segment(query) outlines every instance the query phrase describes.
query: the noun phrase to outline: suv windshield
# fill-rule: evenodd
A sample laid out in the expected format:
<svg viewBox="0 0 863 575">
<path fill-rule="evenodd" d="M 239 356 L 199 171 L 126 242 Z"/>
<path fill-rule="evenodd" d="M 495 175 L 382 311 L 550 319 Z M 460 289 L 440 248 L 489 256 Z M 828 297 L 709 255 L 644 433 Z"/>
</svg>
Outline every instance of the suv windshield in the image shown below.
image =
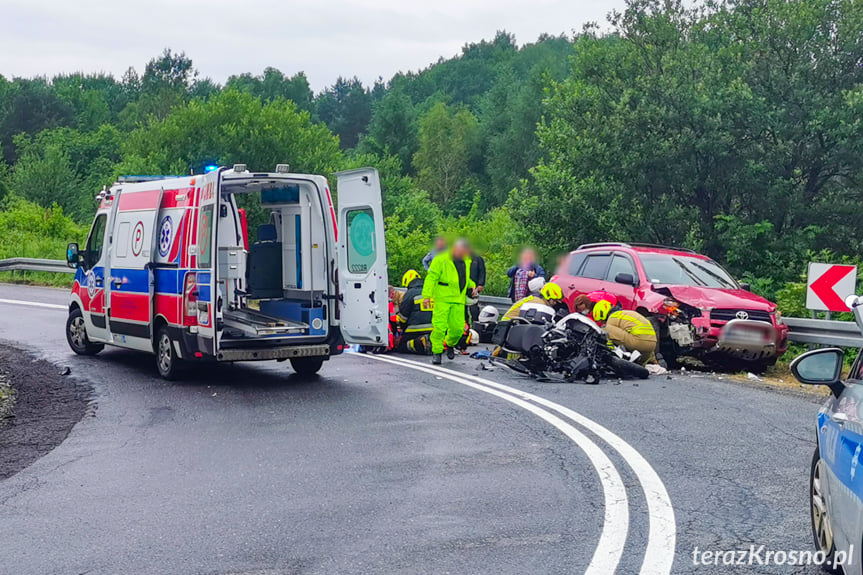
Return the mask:
<svg viewBox="0 0 863 575">
<path fill-rule="evenodd" d="M 684 285 L 704 287 L 737 289 L 739 287 L 736 282 L 726 271 L 713 261 L 693 257 L 664 254 L 639 254 L 646 275 L 649 281 L 656 284 Z"/>
</svg>

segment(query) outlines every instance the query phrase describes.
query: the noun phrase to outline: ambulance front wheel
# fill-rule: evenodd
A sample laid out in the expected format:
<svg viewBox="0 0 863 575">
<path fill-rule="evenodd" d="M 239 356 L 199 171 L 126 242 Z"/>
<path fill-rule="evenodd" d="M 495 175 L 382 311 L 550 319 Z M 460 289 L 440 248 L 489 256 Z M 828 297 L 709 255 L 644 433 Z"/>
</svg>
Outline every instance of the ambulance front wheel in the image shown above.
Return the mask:
<svg viewBox="0 0 863 575">
<path fill-rule="evenodd" d="M 303 357 L 289 360 L 293 369 L 298 375 L 305 376 L 315 375 L 322 367 L 324 361 L 324 357 Z"/>
<path fill-rule="evenodd" d="M 76 354 L 83 355 L 94 355 L 100 352 L 104 347 L 102 344 L 96 344 L 91 342 L 87 335 L 85 322 L 80 308 L 76 307 L 70 311 L 67 321 L 66 328 L 67 340 L 71 348 Z"/>
<path fill-rule="evenodd" d="M 160 376 L 168 380 L 173 380 L 178 378 L 182 365 L 182 360 L 177 357 L 174 343 L 169 333 L 167 326 L 163 325 L 158 330 L 155 346 L 156 360 L 157 368 Z"/>
</svg>

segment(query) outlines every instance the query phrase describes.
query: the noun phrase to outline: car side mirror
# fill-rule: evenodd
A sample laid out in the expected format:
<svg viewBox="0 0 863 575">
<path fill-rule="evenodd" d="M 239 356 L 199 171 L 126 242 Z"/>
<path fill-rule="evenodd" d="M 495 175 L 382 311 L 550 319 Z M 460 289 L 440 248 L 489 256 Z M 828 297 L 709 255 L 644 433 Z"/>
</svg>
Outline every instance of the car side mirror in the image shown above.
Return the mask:
<svg viewBox="0 0 863 575">
<path fill-rule="evenodd" d="M 844 363 L 844 351 L 838 348 L 825 348 L 807 352 L 794 359 L 790 365 L 791 372 L 800 383 L 808 385 L 824 385 L 830 388 L 834 395 L 838 397 L 844 388 L 841 379 L 841 374 Z"/>
<path fill-rule="evenodd" d="M 615 282 L 620 284 L 629 285 L 635 287 L 637 286 L 637 282 L 633 275 L 629 273 L 618 273 L 615 278 Z"/>
<path fill-rule="evenodd" d="M 751 286 L 749 283 L 743 282 L 738 283 L 740 289 L 746 291 L 751 291 Z"/>
<path fill-rule="evenodd" d="M 79 247 L 77 243 L 73 242 L 67 245 L 66 260 L 67 265 L 72 268 L 78 268 L 80 263 Z"/>
</svg>

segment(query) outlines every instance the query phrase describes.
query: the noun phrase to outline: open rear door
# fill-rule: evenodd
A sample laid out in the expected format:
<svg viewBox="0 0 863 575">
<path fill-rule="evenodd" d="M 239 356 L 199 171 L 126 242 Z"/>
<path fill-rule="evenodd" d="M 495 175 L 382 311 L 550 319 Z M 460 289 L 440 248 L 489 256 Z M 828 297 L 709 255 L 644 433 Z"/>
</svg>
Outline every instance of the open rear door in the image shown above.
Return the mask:
<svg viewBox="0 0 863 575">
<path fill-rule="evenodd" d="M 387 262 L 379 176 L 377 170 L 371 167 L 338 173 L 338 260 L 341 330 L 345 341 L 351 344 L 379 346 L 388 344 L 388 285 Z"/>
</svg>

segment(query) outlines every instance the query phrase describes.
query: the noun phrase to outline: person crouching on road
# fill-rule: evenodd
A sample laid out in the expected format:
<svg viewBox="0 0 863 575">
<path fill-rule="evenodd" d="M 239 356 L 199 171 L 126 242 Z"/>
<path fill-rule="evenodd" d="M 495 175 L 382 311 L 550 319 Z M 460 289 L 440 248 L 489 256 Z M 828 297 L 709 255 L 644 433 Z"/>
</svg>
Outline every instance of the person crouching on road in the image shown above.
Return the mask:
<svg viewBox="0 0 863 575">
<path fill-rule="evenodd" d="M 620 310 L 614 311 L 610 302 L 606 300 L 600 300 L 593 305 L 591 314 L 594 320 L 605 329 L 612 343 L 622 346 L 629 352 L 637 351 L 642 355 L 637 362 L 642 364 L 656 361 L 657 336 L 653 325 L 648 318 L 637 312 L 629 310 Z"/>
<path fill-rule="evenodd" d="M 562 288 L 554 283 L 546 283 L 543 278 L 534 278 L 529 283 L 530 295 L 515 302 L 503 316 L 501 321 L 508 321 L 522 316 L 522 312 L 525 307 L 544 306 L 550 307 L 555 310 L 555 315 L 561 317 L 569 312 L 563 299 Z M 547 318 L 551 320 L 554 318 Z"/>
<path fill-rule="evenodd" d="M 475 285 L 470 276 L 471 261 L 467 242 L 460 238 L 450 250 L 441 253 L 434 257 L 423 285 L 422 293 L 424 306 L 429 307 L 433 304 L 431 341 L 434 365 L 440 365 L 445 343 L 448 359 L 454 359 L 454 347 L 464 334 L 466 298 L 468 290 L 472 291 Z"/>
<path fill-rule="evenodd" d="M 419 273 L 415 270 L 408 270 L 403 276 L 401 281 L 402 287 L 406 288 L 398 307 L 397 317 L 400 328 L 400 336 L 395 348 L 397 352 L 412 353 L 426 355 L 431 353 L 430 335 L 432 330 L 432 314 L 433 302 L 428 306 L 423 306 L 423 281 Z"/>
</svg>

